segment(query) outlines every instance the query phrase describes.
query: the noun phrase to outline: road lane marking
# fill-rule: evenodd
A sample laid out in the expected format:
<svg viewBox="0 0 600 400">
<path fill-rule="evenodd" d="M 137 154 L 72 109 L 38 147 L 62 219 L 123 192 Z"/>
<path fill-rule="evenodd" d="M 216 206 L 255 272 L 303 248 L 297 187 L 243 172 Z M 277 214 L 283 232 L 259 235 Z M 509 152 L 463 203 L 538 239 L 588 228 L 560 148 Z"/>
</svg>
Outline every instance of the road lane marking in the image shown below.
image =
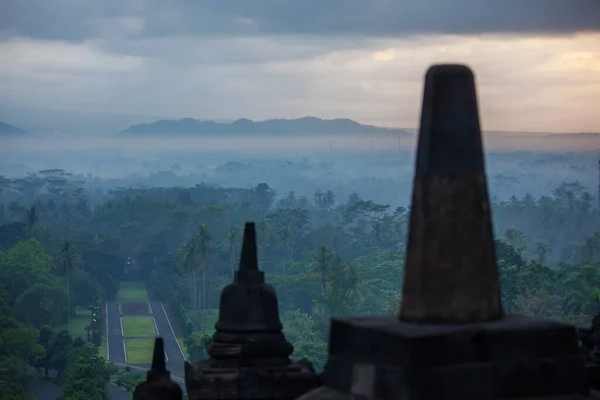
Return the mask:
<svg viewBox="0 0 600 400">
<path fill-rule="evenodd" d="M 184 360 L 187 360 L 184 353 L 174 332 L 173 328 L 171 324 L 167 313 L 163 303 L 162 302 L 160 303 L 166 318 L 173 335 L 173 337 L 174 337 L 178 347 Z"/>
<path fill-rule="evenodd" d="M 156 322 L 154 317 L 151 317 L 155 326 L 156 332 L 156 336 L 160 336 L 159 330 Z"/>
</svg>

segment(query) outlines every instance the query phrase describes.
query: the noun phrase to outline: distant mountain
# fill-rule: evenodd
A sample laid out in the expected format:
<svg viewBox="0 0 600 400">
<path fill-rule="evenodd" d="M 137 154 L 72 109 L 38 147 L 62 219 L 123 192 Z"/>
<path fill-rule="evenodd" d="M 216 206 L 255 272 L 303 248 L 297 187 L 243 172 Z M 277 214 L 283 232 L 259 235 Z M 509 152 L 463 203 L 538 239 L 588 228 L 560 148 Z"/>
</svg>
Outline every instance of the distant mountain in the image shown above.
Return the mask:
<svg viewBox="0 0 600 400">
<path fill-rule="evenodd" d="M 350 134 L 385 134 L 414 136 L 407 132 L 399 129 L 385 128 L 361 124 L 349 119 L 338 119 L 328 120 L 312 117 L 305 117 L 296 119 L 273 119 L 257 122 L 247 119 L 239 119 L 230 123 L 197 120 L 189 118 L 178 120 L 161 120 L 153 123 L 133 125 L 120 133 L 124 135 L 136 136 L 153 135 L 261 135 L 327 135 Z"/>
<path fill-rule="evenodd" d="M 24 130 L 0 121 L 0 137 L 24 136 L 28 133 Z"/>
</svg>

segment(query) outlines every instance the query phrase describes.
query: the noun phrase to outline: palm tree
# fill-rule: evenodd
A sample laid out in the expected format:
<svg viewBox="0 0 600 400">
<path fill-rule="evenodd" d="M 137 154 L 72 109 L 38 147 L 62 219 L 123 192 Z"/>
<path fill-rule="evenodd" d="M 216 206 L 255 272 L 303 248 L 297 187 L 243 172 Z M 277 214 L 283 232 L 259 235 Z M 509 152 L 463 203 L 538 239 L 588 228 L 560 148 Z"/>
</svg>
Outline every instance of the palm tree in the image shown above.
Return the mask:
<svg viewBox="0 0 600 400">
<path fill-rule="evenodd" d="M 330 210 L 331 209 L 335 206 L 335 195 L 331 190 L 327 190 L 324 195 L 324 201 L 326 209 Z"/>
<path fill-rule="evenodd" d="M 512 227 L 505 229 L 502 235 L 503 241 L 514 248 L 517 253 L 521 254 L 527 248 L 525 235 L 519 229 Z"/>
<path fill-rule="evenodd" d="M 65 277 L 66 286 L 67 294 L 67 321 L 66 330 L 68 331 L 71 308 L 70 302 L 71 298 L 70 293 L 70 282 L 73 271 L 76 267 L 78 259 L 77 253 L 75 249 L 68 240 L 64 240 L 61 247 L 60 258 L 59 257 L 61 272 Z"/>
<path fill-rule="evenodd" d="M 240 231 L 239 226 L 235 225 L 230 228 L 227 235 L 227 243 L 230 261 L 230 265 L 232 273 L 232 278 L 233 278 L 236 268 L 237 261 L 236 254 L 238 252 L 239 242 L 239 237 Z"/>
<path fill-rule="evenodd" d="M 256 235 L 257 237 L 257 244 L 258 262 L 260 266 L 264 263 L 262 263 L 266 241 L 268 235 L 266 223 L 264 220 L 258 223 L 256 227 L 257 229 Z"/>
<path fill-rule="evenodd" d="M 37 225 L 39 221 L 39 215 L 37 211 L 36 205 L 32 205 L 30 209 L 26 211 L 26 226 L 25 226 L 27 233 L 28 236 L 32 237 L 36 231 Z"/>
<path fill-rule="evenodd" d="M 210 256 L 212 252 L 212 239 L 206 225 L 202 224 L 199 231 L 198 235 L 199 245 L 199 264 L 201 268 L 202 274 L 202 286 L 203 284 L 202 293 L 202 307 L 204 311 L 206 308 L 206 292 L 207 294 L 206 280 L 208 261 Z M 202 325 L 204 330 L 204 322 L 202 318 Z"/>
<path fill-rule="evenodd" d="M 329 264 L 331 260 L 331 254 L 329 250 L 326 245 L 322 244 L 318 249 L 313 255 L 313 260 L 312 266 L 314 271 L 319 273 L 321 277 L 321 291 L 324 295 L 327 291 L 327 273 L 329 268 Z"/>
<path fill-rule="evenodd" d="M 535 243 L 535 253 L 537 260 L 538 263 L 544 265 L 546 264 L 547 256 L 549 252 L 551 252 L 550 248 L 546 242 L 539 241 Z"/>
<path fill-rule="evenodd" d="M 10 203 L 9 208 L 9 219 L 12 220 L 16 217 L 22 212 L 22 208 L 21 205 L 14 201 Z"/>
<path fill-rule="evenodd" d="M 186 239 L 187 240 L 179 251 L 179 266 L 182 272 L 189 273 L 192 277 L 190 297 L 191 308 L 196 309 L 198 304 L 197 295 L 198 293 L 197 286 L 196 274 L 197 266 L 198 240 L 196 232 Z"/>
<path fill-rule="evenodd" d="M 600 233 L 595 233 L 595 234 L 585 239 L 584 244 L 580 247 L 579 252 L 579 258 L 582 263 L 588 263 L 595 262 L 598 258 L 600 251 Z"/>
<path fill-rule="evenodd" d="M 206 309 L 206 273 L 207 261 L 212 251 L 211 244 L 211 238 L 208 230 L 205 225 L 201 225 L 199 231 L 192 234 L 185 243 L 180 252 L 180 267 L 183 271 L 191 273 L 192 277 L 192 308 L 195 309 L 201 308 L 201 323 L 204 330 L 204 319 L 203 310 Z M 200 299 L 197 281 L 197 274 L 200 267 L 202 276 L 202 302 Z"/>
</svg>

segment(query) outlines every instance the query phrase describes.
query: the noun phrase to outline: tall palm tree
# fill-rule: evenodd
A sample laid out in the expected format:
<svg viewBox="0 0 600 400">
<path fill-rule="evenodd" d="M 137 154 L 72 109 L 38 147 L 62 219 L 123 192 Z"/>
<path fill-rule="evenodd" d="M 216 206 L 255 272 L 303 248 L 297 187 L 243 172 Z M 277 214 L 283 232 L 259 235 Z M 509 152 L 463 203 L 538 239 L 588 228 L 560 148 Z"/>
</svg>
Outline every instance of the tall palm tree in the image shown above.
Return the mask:
<svg viewBox="0 0 600 400">
<path fill-rule="evenodd" d="M 505 229 L 502 235 L 503 241 L 514 248 L 517 253 L 522 254 L 525 249 L 526 249 L 527 245 L 525 236 L 522 231 L 513 227 Z"/>
<path fill-rule="evenodd" d="M 10 203 L 9 208 L 9 218 L 11 221 L 17 217 L 22 211 L 22 208 L 20 204 L 19 204 L 15 201 L 14 201 Z"/>
<path fill-rule="evenodd" d="M 192 278 L 192 282 L 191 301 L 193 309 L 200 309 L 204 310 L 206 307 L 206 275 L 207 263 L 212 250 L 211 245 L 211 238 L 208 229 L 205 225 L 201 225 L 199 231 L 194 233 L 187 239 L 180 252 L 180 257 L 179 265 L 182 270 L 191 274 Z M 198 289 L 197 276 L 198 272 L 201 272 L 202 286 L 202 297 L 199 296 L 200 292 Z M 204 328 L 204 320 L 203 311 L 201 311 L 201 323 Z"/>
<path fill-rule="evenodd" d="M 72 274 L 77 265 L 78 260 L 78 256 L 75 248 L 71 244 L 68 240 L 64 240 L 61 247 L 60 258 L 59 258 L 61 273 L 64 275 L 65 279 L 67 294 L 67 323 L 66 328 L 68 332 L 69 323 L 71 312 L 71 304 L 70 283 Z"/>
<path fill-rule="evenodd" d="M 600 253 L 600 233 L 595 233 L 595 234 L 585 239 L 584 244 L 580 247 L 579 252 L 579 258 L 582 263 L 591 263 L 597 261 L 598 257 Z"/>
<path fill-rule="evenodd" d="M 535 249 L 534 249 L 536 257 L 538 263 L 544 265 L 546 264 L 547 257 L 549 252 L 551 252 L 550 248 L 546 242 L 539 241 L 535 243 Z"/>
<path fill-rule="evenodd" d="M 32 237 L 36 231 L 39 220 L 39 214 L 35 205 L 33 205 L 30 209 L 26 211 L 26 226 L 25 226 L 27 233 L 28 236 Z"/>
<path fill-rule="evenodd" d="M 207 305 L 206 300 L 207 288 L 206 281 L 207 269 L 210 256 L 212 252 L 212 239 L 206 225 L 202 224 L 198 233 L 199 248 L 199 264 L 201 268 L 202 276 L 202 308 L 203 310 L 201 320 L 202 326 L 204 330 L 204 311 Z"/>
<path fill-rule="evenodd" d="M 196 309 L 198 304 L 198 298 L 197 281 L 196 277 L 197 267 L 198 241 L 197 234 L 193 233 L 187 240 L 179 251 L 179 266 L 182 272 L 190 274 L 192 278 L 190 296 L 191 309 Z"/>
<path fill-rule="evenodd" d="M 329 264 L 331 260 L 331 254 L 329 250 L 326 245 L 322 244 L 313 255 L 313 261 L 312 266 L 314 271 L 319 273 L 321 278 L 321 291 L 323 295 L 327 292 L 327 272 L 329 268 Z"/>
<path fill-rule="evenodd" d="M 233 277 L 236 269 L 237 261 L 236 253 L 238 252 L 240 231 L 239 226 L 235 225 L 230 228 L 227 234 L 227 243 L 230 261 L 231 272 Z"/>
<path fill-rule="evenodd" d="M 257 239 L 257 245 L 258 261 L 259 265 L 262 265 L 263 258 L 265 245 L 267 243 L 268 235 L 267 226 L 264 220 L 258 223 L 256 227 L 257 229 L 256 235 Z"/>
</svg>

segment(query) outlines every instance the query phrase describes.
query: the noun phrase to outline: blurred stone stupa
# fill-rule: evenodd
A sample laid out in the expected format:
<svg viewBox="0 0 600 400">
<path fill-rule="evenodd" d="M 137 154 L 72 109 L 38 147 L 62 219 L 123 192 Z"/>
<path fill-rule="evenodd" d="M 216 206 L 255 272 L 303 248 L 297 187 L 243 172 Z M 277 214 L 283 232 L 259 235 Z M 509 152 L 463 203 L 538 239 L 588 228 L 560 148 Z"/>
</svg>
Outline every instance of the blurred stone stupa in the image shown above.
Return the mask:
<svg viewBox="0 0 600 400">
<path fill-rule="evenodd" d="M 138 384 L 134 392 L 133 399 L 136 400 L 182 400 L 182 390 L 178 384 L 171 380 L 170 373 L 166 368 L 166 363 L 163 338 L 159 337 L 155 339 L 155 343 L 151 368 L 147 373 L 147 378 L 145 382 Z"/>
<path fill-rule="evenodd" d="M 215 325 L 216 331 L 206 347 L 210 357 L 208 361 L 197 365 L 185 364 L 185 376 L 187 392 L 190 400 L 211 399 L 294 399 L 319 385 L 319 380 L 309 362 L 305 360 L 291 361 L 289 357 L 293 351 L 293 347 L 285 338 L 279 316 L 277 296 L 273 287 L 265 282 L 264 273 L 258 269 L 255 223 L 248 222 L 245 226 L 239 269 L 235 274 L 234 281 L 223 289 L 220 301 L 219 319 Z"/>
<path fill-rule="evenodd" d="M 404 399 L 419 400 L 539 398 L 577 398 L 588 394 L 584 367 L 574 327 L 544 320 L 503 315 L 485 170 L 474 75 L 468 67 L 461 65 L 435 65 L 426 73 L 413 193 L 409 235 L 400 316 L 332 319 L 329 346 L 329 356 L 324 375 L 324 385 L 302 396 L 301 400 L 324 399 Z"/>
</svg>

